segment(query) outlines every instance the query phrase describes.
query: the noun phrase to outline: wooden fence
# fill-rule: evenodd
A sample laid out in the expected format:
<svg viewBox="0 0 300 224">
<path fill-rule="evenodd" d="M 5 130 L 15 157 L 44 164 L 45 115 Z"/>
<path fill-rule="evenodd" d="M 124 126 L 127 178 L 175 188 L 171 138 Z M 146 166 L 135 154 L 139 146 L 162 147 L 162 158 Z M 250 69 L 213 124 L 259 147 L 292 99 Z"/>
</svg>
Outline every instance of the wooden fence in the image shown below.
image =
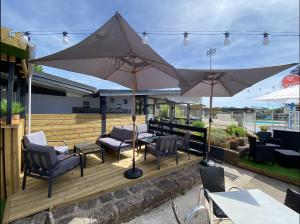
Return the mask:
<svg viewBox="0 0 300 224">
<path fill-rule="evenodd" d="M 95 142 L 99 136 L 101 132 L 101 114 L 33 114 L 32 119 L 31 132 L 44 131 L 46 135 L 47 139 L 61 141 L 66 140 L 71 148 L 72 148 L 74 144 L 81 142 L 90 141 Z M 107 114 L 106 119 L 106 132 L 110 132 L 114 126 L 128 125 L 132 123 L 131 119 L 131 115 L 123 114 Z M 145 115 L 140 115 L 142 116 L 137 116 L 136 120 L 137 124 L 141 123 L 145 123 Z"/>
</svg>

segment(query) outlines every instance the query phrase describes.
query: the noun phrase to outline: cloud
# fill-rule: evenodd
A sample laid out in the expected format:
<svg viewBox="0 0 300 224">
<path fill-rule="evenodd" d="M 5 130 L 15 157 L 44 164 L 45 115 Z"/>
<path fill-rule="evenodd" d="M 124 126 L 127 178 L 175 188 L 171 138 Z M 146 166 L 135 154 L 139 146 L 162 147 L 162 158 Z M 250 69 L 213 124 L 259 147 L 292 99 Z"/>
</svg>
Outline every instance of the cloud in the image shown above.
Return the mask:
<svg viewBox="0 0 300 224">
<path fill-rule="evenodd" d="M 257 36 L 230 35 L 231 44 L 227 47 L 223 45 L 224 35 L 208 36 L 202 36 L 190 35 L 190 44 L 186 47 L 182 45 L 183 35 L 171 36 L 161 36 L 149 35 L 150 44 L 159 54 L 176 67 L 187 68 L 208 68 L 209 64 L 206 52 L 209 47 L 217 47 L 217 53 L 213 58 L 213 68 L 244 68 L 276 65 L 299 61 L 299 37 L 284 37 L 270 36 L 270 45 L 262 46 L 262 35 L 258 35 L 264 32 L 299 32 L 299 0 L 270 0 L 266 1 L 256 0 L 213 0 L 188 0 L 184 1 L 176 0 L 162 0 L 141 1 L 127 0 L 103 1 L 91 0 L 87 1 L 73 0 L 45 0 L 41 1 L 31 0 L 22 1 L 12 0 L 2 1 L 1 16 L 1 23 L 17 31 L 38 30 L 92 32 L 107 21 L 118 10 L 134 29 L 139 32 L 148 31 L 191 31 L 200 30 L 259 31 Z M 260 94 L 259 89 L 272 89 L 273 85 L 280 86 L 280 79 L 289 72 L 286 71 L 251 87 L 248 93 L 244 91 L 232 98 L 216 99 L 216 103 L 241 106 L 248 105 L 256 105 L 249 99 Z M 55 36 L 32 36 L 32 40 L 37 44 L 37 57 L 53 53 L 66 48 L 62 43 L 60 34 Z M 101 88 L 124 88 L 116 84 L 91 77 L 50 68 L 46 68 L 47 72 Z M 70 35 L 71 44 L 76 44 L 87 35 Z"/>
</svg>

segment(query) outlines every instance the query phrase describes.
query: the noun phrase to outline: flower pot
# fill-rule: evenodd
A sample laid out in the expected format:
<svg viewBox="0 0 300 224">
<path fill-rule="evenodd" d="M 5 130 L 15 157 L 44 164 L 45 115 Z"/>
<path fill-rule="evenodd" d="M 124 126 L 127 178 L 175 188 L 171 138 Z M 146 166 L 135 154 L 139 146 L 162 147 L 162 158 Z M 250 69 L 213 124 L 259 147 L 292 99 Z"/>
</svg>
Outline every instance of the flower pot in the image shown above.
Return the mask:
<svg viewBox="0 0 300 224">
<path fill-rule="evenodd" d="M 245 146 L 245 138 L 239 138 L 238 140 L 239 146 Z"/>
<path fill-rule="evenodd" d="M 239 140 L 231 140 L 230 143 L 230 149 L 237 150 L 238 150 L 239 142 Z"/>
<path fill-rule="evenodd" d="M 13 114 L 12 116 L 12 120 L 11 124 L 14 125 L 16 125 L 20 123 L 20 115 L 18 114 Z"/>
</svg>

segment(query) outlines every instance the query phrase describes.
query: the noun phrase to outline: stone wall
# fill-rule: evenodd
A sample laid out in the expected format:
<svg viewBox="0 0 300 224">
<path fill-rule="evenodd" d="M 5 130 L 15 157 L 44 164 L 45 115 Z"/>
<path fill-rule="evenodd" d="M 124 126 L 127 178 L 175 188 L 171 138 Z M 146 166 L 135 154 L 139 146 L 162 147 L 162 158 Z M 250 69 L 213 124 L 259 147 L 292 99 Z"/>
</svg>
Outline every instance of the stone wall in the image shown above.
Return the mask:
<svg viewBox="0 0 300 224">
<path fill-rule="evenodd" d="M 199 165 L 192 165 L 183 169 L 149 180 L 111 192 L 106 193 L 88 201 L 74 204 L 61 208 L 54 208 L 52 212 L 55 224 L 64 224 L 76 219 L 80 223 L 84 221 L 86 223 L 117 224 L 134 218 L 162 204 L 192 188 L 195 184 L 200 184 L 201 180 L 199 170 Z M 24 224 L 35 223 L 44 224 L 49 223 L 48 212 L 44 211 L 34 215 L 14 222 L 14 224 Z"/>
</svg>

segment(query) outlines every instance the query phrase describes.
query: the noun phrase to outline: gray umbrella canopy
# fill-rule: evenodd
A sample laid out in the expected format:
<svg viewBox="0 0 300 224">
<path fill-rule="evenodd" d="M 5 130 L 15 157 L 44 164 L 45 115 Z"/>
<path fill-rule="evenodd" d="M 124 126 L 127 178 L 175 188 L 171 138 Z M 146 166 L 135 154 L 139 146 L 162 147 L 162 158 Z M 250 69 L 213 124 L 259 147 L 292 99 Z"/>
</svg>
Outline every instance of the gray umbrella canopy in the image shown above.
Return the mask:
<svg viewBox="0 0 300 224">
<path fill-rule="evenodd" d="M 295 63 L 282 65 L 269 67 L 256 68 L 244 69 L 235 69 L 213 70 L 183 69 L 179 69 L 177 70 L 182 80 L 179 84 L 183 95 L 193 97 L 197 96 L 202 97 L 211 97 L 211 78 L 213 78 L 214 85 L 212 97 L 230 97 L 262 80 L 287 69 L 297 64 Z"/>
<path fill-rule="evenodd" d="M 175 68 L 167 62 L 150 47 L 142 43 L 142 39 L 127 22 L 126 22 L 118 12 L 100 28 L 92 34 L 74 46 L 48 56 L 33 60 L 32 63 L 38 64 L 94 76 L 117 83 L 132 89 L 132 72 L 136 73 L 136 90 L 167 88 L 178 87 L 178 77 Z"/>
<path fill-rule="evenodd" d="M 33 63 L 85 74 L 94 76 L 120 84 L 133 90 L 133 100 L 132 104 L 133 136 L 132 140 L 133 146 L 133 164 L 132 169 L 127 170 L 124 174 L 126 178 L 137 178 L 143 175 L 142 170 L 135 168 L 135 142 L 136 138 L 135 129 L 135 90 L 156 89 L 178 87 L 178 81 L 179 77 L 175 68 L 168 63 L 147 45 L 143 44 L 142 40 L 139 36 L 122 17 L 118 11 L 111 19 L 95 32 L 79 43 L 69 48 L 54 54 L 31 61 Z"/>
</svg>

